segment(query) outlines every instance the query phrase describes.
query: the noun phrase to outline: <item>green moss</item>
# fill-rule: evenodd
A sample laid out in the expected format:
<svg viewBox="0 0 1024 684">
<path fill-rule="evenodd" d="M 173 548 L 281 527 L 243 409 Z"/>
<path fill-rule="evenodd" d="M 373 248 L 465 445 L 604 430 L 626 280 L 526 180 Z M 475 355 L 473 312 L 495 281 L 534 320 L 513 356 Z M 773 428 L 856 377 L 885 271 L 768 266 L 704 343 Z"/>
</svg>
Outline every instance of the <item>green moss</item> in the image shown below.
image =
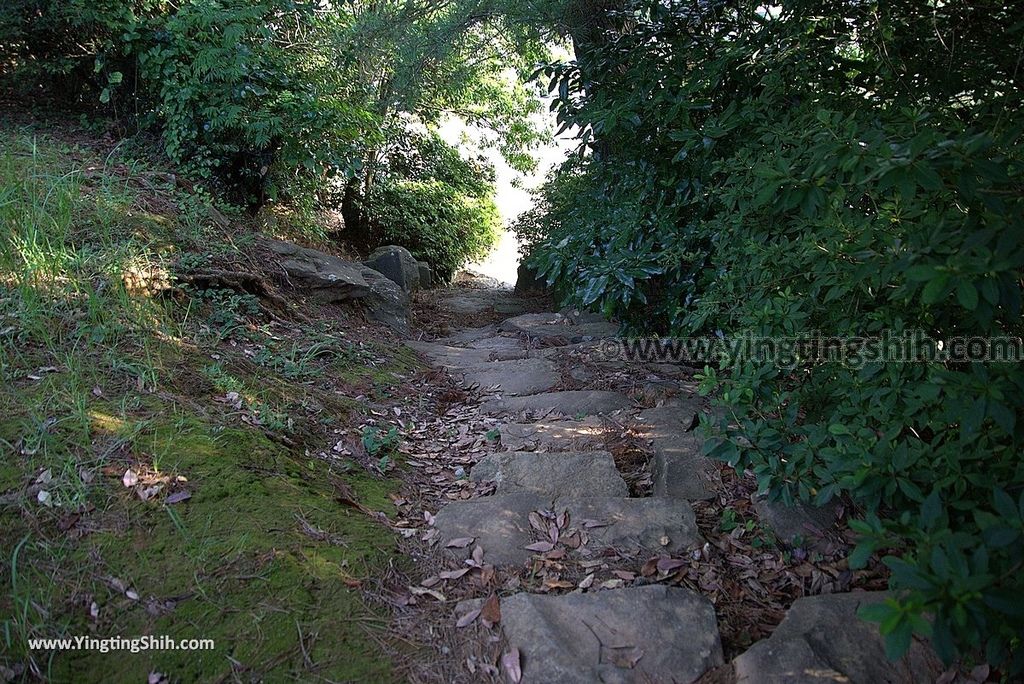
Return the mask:
<svg viewBox="0 0 1024 684">
<path fill-rule="evenodd" d="M 53 663 L 54 679 L 62 681 L 103 678 L 120 681 L 143 680 L 149 671 L 166 672 L 183 681 L 211 681 L 229 674 L 234 660 L 252 674 L 271 679 L 307 678 L 315 674 L 334 680 L 388 680 L 389 666 L 366 634 L 367 625 L 380 618 L 367 609 L 354 583 L 385 563 L 394 549 L 392 536 L 369 516 L 337 503 L 323 463 L 302 464 L 256 431 L 229 429 L 215 434 L 209 426 L 192 421 L 177 429 L 163 427 L 146 436 L 163 473 L 187 477 L 192 500 L 171 507 L 135 500 L 126 489 L 121 502 L 132 522 L 127 531 L 88 536 L 74 553 L 80 558 L 101 558 L 107 576 L 119 578 L 138 592 L 141 600 L 133 601 L 104 585 L 95 587 L 102 618 L 97 633 L 129 635 L 151 634 L 185 638 L 213 638 L 216 651 L 154 652 L 128 655 L 90 653 L 60 654 Z M 364 479 L 347 480 L 366 506 L 386 509 L 390 484 Z"/>
</svg>

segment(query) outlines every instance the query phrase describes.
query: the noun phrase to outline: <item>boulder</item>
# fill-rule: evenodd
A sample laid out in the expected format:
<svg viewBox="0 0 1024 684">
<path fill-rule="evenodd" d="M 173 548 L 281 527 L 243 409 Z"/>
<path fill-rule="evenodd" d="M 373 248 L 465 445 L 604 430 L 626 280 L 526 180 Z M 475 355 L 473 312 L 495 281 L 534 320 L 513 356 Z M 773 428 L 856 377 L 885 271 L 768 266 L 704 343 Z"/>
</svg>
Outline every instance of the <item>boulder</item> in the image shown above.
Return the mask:
<svg viewBox="0 0 1024 684">
<path fill-rule="evenodd" d="M 863 621 L 856 614 L 861 605 L 885 600 L 886 592 L 852 592 L 848 593 L 804 597 L 796 600 L 783 620 L 769 638 L 756 643 L 733 661 L 737 684 L 773 684 L 779 682 L 798 684 L 828 682 L 872 683 L 933 682 L 942 671 L 941 663 L 928 645 L 915 639 L 906 655 L 895 663 L 886 657 L 884 642 L 876 624 Z"/>
<path fill-rule="evenodd" d="M 406 293 L 411 293 L 420 287 L 420 270 L 419 263 L 408 250 L 403 247 L 395 245 L 380 246 L 372 252 L 367 260 L 363 262 L 365 266 L 377 271 L 395 283 Z"/>
<path fill-rule="evenodd" d="M 431 289 L 434 285 L 433 270 L 429 263 L 422 261 L 418 261 L 417 263 L 419 274 L 419 287 L 422 289 Z"/>
<path fill-rule="evenodd" d="M 548 289 L 546 280 L 538 275 L 537 271 L 524 262 L 519 265 L 517 271 L 517 278 L 514 290 L 516 294 L 525 296 L 545 294 Z"/>
<path fill-rule="evenodd" d="M 379 321 L 400 332 L 404 332 L 408 329 L 409 298 L 398 286 L 379 273 L 361 264 L 347 261 L 333 255 L 282 241 L 269 239 L 264 241 L 265 246 L 280 258 L 280 264 L 292 281 L 310 291 L 313 298 L 322 303 L 338 303 L 356 300 L 363 304 L 370 318 Z"/>
</svg>

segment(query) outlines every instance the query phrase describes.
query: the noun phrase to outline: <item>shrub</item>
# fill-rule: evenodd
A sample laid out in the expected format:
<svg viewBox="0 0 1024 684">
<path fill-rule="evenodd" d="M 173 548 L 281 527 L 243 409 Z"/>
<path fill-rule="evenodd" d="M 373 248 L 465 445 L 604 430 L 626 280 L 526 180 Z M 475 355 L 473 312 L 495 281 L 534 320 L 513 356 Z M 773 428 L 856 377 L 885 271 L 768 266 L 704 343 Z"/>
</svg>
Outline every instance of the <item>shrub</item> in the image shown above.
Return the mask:
<svg viewBox="0 0 1024 684">
<path fill-rule="evenodd" d="M 933 338 L 1020 336 L 1024 234 L 1024 115 L 1015 77 L 1024 24 L 1012 21 L 1010 3 L 944 6 L 815 3 L 807 1 L 769 10 L 710 6 L 705 12 L 634 2 L 627 27 L 587 58 L 588 74 L 574 64 L 550 68 L 563 120 L 581 125 L 596 154 L 572 164 L 544 190 L 549 213 L 530 217 L 527 229 L 544 234 L 532 260 L 574 303 L 599 307 L 642 332 L 790 337 L 822 334 L 846 338 L 919 331 Z M 773 497 L 821 504 L 843 493 L 858 503 L 865 516 L 852 524 L 862 537 L 850 564 L 885 550 L 895 598 L 864 615 L 879 622 L 893 656 L 904 652 L 914 631 L 930 636 L 940 655 L 975 654 L 1019 672 L 1024 668 L 1024 611 L 1019 597 L 1024 590 L 1024 368 L 1020 363 L 876 362 L 859 365 L 797 357 L 794 369 L 750 361 L 707 371 L 704 384 L 728 410 L 709 444 L 711 454 L 753 473 Z"/>
<path fill-rule="evenodd" d="M 440 280 L 449 281 L 456 271 L 470 260 L 484 256 L 495 242 L 500 221 L 494 202 L 490 197 L 479 198 L 462 194 L 440 180 L 416 181 L 397 179 L 385 181 L 375 186 L 363 201 L 364 210 L 371 219 L 373 240 L 380 244 L 398 244 L 406 247 L 419 259 L 429 262 Z"/>
<path fill-rule="evenodd" d="M 332 16 L 318 10 L 319 3 L 285 0 L 227 0 L 170 4 L 153 0 L 125 2 L 70 0 L 20 0 L 0 10 L 0 56 L 15 62 L 14 82 L 49 87 L 50 92 L 68 99 L 104 105 L 111 113 L 134 118 L 138 125 L 159 135 L 169 158 L 201 177 L 219 180 L 242 200 L 257 203 L 283 195 L 309 195 L 329 177 L 352 174 L 364 144 L 375 140 L 376 124 L 369 112 L 345 99 L 330 37 Z"/>
<path fill-rule="evenodd" d="M 501 223 L 493 197 L 493 168 L 463 159 L 456 150 L 435 135 L 408 134 L 396 137 L 396 143 L 385 154 L 375 183 L 355 199 L 354 204 L 346 214 L 347 223 L 362 227 L 362 239 L 371 245 L 396 244 L 406 247 L 419 259 L 429 262 L 440 281 L 450 280 L 458 269 L 470 261 L 485 256 L 495 243 Z"/>
</svg>

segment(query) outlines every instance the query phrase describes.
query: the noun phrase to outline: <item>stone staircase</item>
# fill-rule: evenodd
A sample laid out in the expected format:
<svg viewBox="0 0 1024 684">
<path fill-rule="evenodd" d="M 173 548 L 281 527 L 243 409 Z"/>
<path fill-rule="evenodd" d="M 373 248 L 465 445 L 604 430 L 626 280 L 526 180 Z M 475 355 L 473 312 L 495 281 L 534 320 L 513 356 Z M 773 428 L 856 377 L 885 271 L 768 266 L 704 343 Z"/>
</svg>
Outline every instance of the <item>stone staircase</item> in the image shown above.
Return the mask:
<svg viewBox="0 0 1024 684">
<path fill-rule="evenodd" d="M 690 503 L 714 496 L 719 470 L 701 455 L 701 440 L 693 429 L 704 405 L 690 382 L 678 380 L 678 394 L 655 408 L 640 409 L 629 395 L 610 389 L 558 390 L 567 371 L 567 355 L 585 353 L 616 333 L 616 326 L 591 315 L 521 314 L 494 325 L 465 329 L 442 340 L 407 343 L 431 363 L 447 369 L 488 394 L 481 410 L 503 420 L 498 448 L 471 468 L 470 479 L 495 483 L 494 495 L 446 504 L 433 519 L 442 547 L 462 561 L 479 547 L 489 565 L 524 567 L 541 554 L 560 548 L 578 559 L 592 558 L 610 548 L 624 554 L 677 556 L 690 553 L 704 544 Z M 502 598 L 500 627 L 511 648 L 517 649 L 523 682 L 691 682 L 710 675 L 717 681 L 772 682 L 871 681 L 923 681 L 934 675 L 934 659 L 917 644 L 906 662 L 894 664 L 876 657 L 882 644 L 873 625 L 865 625 L 853 616 L 860 601 L 880 600 L 880 594 L 864 592 L 799 599 L 773 637 L 756 644 L 726 668 L 713 605 L 700 594 L 683 587 L 635 582 L 632 586 L 555 595 L 523 592 Z M 616 417 L 640 426 L 654 451 L 652 496 L 634 498 L 598 435 L 602 415 Z M 479 606 L 479 601 L 459 606 L 462 613 Z M 461 305 L 472 294 L 461 293 Z"/>
</svg>

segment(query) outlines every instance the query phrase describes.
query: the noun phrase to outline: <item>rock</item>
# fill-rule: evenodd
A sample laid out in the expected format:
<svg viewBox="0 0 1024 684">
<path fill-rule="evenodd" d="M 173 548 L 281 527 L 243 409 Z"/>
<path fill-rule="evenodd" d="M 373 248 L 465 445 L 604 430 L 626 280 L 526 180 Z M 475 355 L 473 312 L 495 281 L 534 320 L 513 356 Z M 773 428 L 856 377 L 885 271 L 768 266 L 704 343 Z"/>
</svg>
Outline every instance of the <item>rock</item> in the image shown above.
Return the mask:
<svg viewBox="0 0 1024 684">
<path fill-rule="evenodd" d="M 610 591 L 550 595 L 519 593 L 501 600 L 501 626 L 510 646 L 520 649 L 523 684 L 574 684 L 644 682 L 691 682 L 724 661 L 713 605 L 708 600 L 685 588 L 650 585 Z"/>
<path fill-rule="evenodd" d="M 517 295 L 526 296 L 533 296 L 542 295 L 547 292 L 548 287 L 545 279 L 540 277 L 535 269 L 523 262 L 519 264 L 517 271 L 517 278 L 514 291 Z"/>
<path fill-rule="evenodd" d="M 568 416 L 583 416 L 608 413 L 628 407 L 633 403 L 627 396 L 616 392 L 606 391 L 563 391 L 519 397 L 511 397 L 489 400 L 482 405 L 484 411 L 492 414 L 513 413 L 523 411 L 542 413 L 555 412 Z"/>
<path fill-rule="evenodd" d="M 584 526 L 590 538 L 587 548 L 593 551 L 606 547 L 613 547 L 630 552 L 647 551 L 674 555 L 685 553 L 704 542 L 696 524 L 694 513 L 688 502 L 658 497 L 629 498 L 586 497 L 582 498 L 566 498 L 557 500 L 557 510 L 570 510 L 574 524 Z"/>
<path fill-rule="evenodd" d="M 560 375 L 553 363 L 544 359 L 532 358 L 518 360 L 496 361 L 468 370 L 464 374 L 464 378 L 467 383 L 476 384 L 482 389 L 496 388 L 501 394 L 511 396 L 533 395 L 548 390 L 560 382 Z"/>
<path fill-rule="evenodd" d="M 431 289 L 434 285 L 434 280 L 432 267 L 426 262 L 422 261 L 418 261 L 417 264 L 419 275 L 419 287 L 422 289 Z"/>
<path fill-rule="evenodd" d="M 473 342 L 492 337 L 497 333 L 497 326 L 492 324 L 485 326 L 460 330 L 453 334 L 445 338 L 438 339 L 437 343 L 450 346 L 467 346 Z"/>
<path fill-rule="evenodd" d="M 796 600 L 783 620 L 769 638 L 755 644 L 733 661 L 737 684 L 816 684 L 823 682 L 877 683 L 932 682 L 942 671 L 941 664 L 928 645 L 915 639 L 907 655 L 898 662 L 889 661 L 885 654 L 884 642 L 876 624 L 863 621 L 855 615 L 862 604 L 884 600 L 887 594 L 883 592 L 856 592 L 805 597 Z"/>
<path fill-rule="evenodd" d="M 525 310 L 526 305 L 509 290 L 499 289 L 485 289 L 463 288 L 454 291 L 441 297 L 438 302 L 439 306 L 451 312 L 473 316 L 492 311 L 508 314 L 520 313 Z"/>
<path fill-rule="evenodd" d="M 363 275 L 367 269 L 360 264 L 345 261 L 335 256 L 282 241 L 268 239 L 263 242 L 266 246 L 281 258 L 280 264 L 289 277 L 300 285 L 310 289 L 317 300 L 324 303 L 335 303 L 365 297 L 370 293 L 370 287 Z"/>
<path fill-rule="evenodd" d="M 408 250 L 403 247 L 395 245 L 387 245 L 376 248 L 364 263 L 365 266 L 377 271 L 395 283 L 406 293 L 410 293 L 418 289 L 420 285 L 420 276 L 419 263 Z"/>
<path fill-rule="evenodd" d="M 533 553 L 525 549 L 533 540 L 528 517 L 530 512 L 547 508 L 551 503 L 536 494 L 525 492 L 510 496 L 491 496 L 468 501 L 455 501 L 446 505 L 436 514 L 434 525 L 441 535 L 441 546 L 460 558 L 468 558 L 477 544 L 484 549 L 485 562 L 498 566 L 518 566 L 528 561 Z M 473 538 L 473 542 L 462 548 L 446 547 L 449 540 Z"/>
<path fill-rule="evenodd" d="M 699 428 L 691 429 L 700 403 L 694 401 L 644 410 L 639 415 L 640 427 L 639 432 L 642 437 L 651 440 L 655 455 L 652 472 L 654 494 L 693 501 L 713 498 L 720 482 L 720 475 L 717 465 L 710 459 L 702 455 L 703 440 Z"/>
<path fill-rule="evenodd" d="M 430 342 L 406 341 L 406 345 L 422 355 L 433 364 L 439 366 L 451 369 L 461 370 L 469 368 L 475 368 L 488 363 L 490 358 L 491 352 L 485 349 L 481 350 L 449 346 Z"/>
<path fill-rule="evenodd" d="M 520 352 L 525 351 L 522 343 L 518 338 L 500 335 L 499 336 L 487 337 L 469 342 L 465 346 L 476 349 L 487 349 L 496 352 Z"/>
<path fill-rule="evenodd" d="M 601 423 L 599 419 L 592 417 L 582 421 L 547 421 L 525 424 L 506 424 L 499 428 L 501 446 L 512 451 L 568 451 L 578 449 L 604 446 Z"/>
<path fill-rule="evenodd" d="M 567 315 L 560 313 L 539 313 L 535 314 L 525 314 L 508 319 L 499 325 L 499 330 L 527 335 L 532 338 L 546 340 L 554 338 L 564 338 L 569 342 L 587 341 L 615 336 L 618 330 L 617 325 L 585 315 Z"/>
<path fill-rule="evenodd" d="M 370 294 L 364 297 L 362 301 L 366 307 L 369 317 L 390 327 L 395 330 L 404 334 L 408 333 L 408 321 L 410 313 L 410 300 L 408 294 L 404 292 L 392 281 L 372 269 L 367 268 L 362 275 L 370 287 Z"/>
<path fill-rule="evenodd" d="M 615 547 L 627 552 L 645 551 L 649 553 L 680 554 L 702 544 L 703 540 L 697 528 L 692 508 L 686 502 L 660 498 L 572 497 L 559 498 L 555 507 L 554 498 L 529 491 L 522 491 L 463 501 L 454 501 L 443 507 L 435 517 L 435 526 L 442 535 L 441 546 L 454 539 L 474 538 L 474 543 L 462 548 L 448 549 L 460 558 L 468 557 L 477 543 L 483 548 L 487 562 L 497 565 L 523 565 L 535 553 L 524 548 L 535 540 L 529 522 L 529 512 L 544 510 L 570 511 L 571 527 L 580 528 L 588 538 L 587 544 L 574 553 L 593 554 L 607 547 Z"/>
<path fill-rule="evenodd" d="M 453 279 L 453 284 L 465 287 L 492 290 L 501 290 L 507 288 L 504 284 L 495 278 L 472 270 L 466 269 L 456 273 Z"/>
<path fill-rule="evenodd" d="M 370 318 L 379 321 L 400 332 L 408 331 L 409 298 L 398 286 L 372 269 L 357 263 L 349 262 L 329 254 L 282 241 L 268 239 L 263 242 L 269 249 L 281 258 L 281 264 L 288 276 L 298 284 L 310 290 L 315 299 L 323 303 L 335 303 L 359 300 L 365 307 Z"/>
<path fill-rule="evenodd" d="M 826 533 L 833 528 L 840 515 L 841 503 L 835 498 L 824 506 L 818 507 L 796 503 L 790 507 L 780 501 L 768 501 L 765 497 L 756 496 L 754 500 L 754 508 L 760 520 L 770 528 L 777 538 L 787 544 L 800 543 L 814 547 L 821 544 Z"/>
<path fill-rule="evenodd" d="M 536 492 L 551 500 L 567 497 L 606 496 L 627 496 L 628 490 L 625 482 L 617 471 L 611 454 L 605 451 L 589 451 L 585 452 L 501 452 L 488 455 L 472 468 L 469 478 L 475 481 L 495 481 L 499 495 L 522 491 Z"/>
</svg>

